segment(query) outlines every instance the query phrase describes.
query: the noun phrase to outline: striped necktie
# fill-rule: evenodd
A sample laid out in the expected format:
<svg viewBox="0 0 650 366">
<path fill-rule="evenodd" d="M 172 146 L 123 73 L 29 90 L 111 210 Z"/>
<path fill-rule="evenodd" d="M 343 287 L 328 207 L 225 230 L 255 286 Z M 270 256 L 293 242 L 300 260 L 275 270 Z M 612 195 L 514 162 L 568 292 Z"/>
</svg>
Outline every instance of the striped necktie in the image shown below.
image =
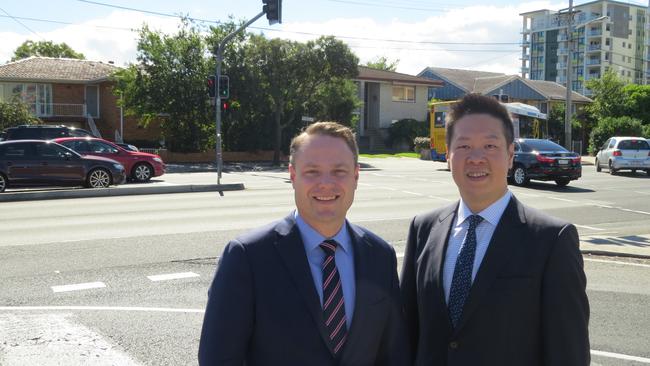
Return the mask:
<svg viewBox="0 0 650 366">
<path fill-rule="evenodd" d="M 325 258 L 322 265 L 323 275 L 323 282 L 322 286 L 323 292 L 323 304 L 322 306 L 326 329 L 335 355 L 337 355 L 342 348 L 346 340 L 347 334 L 346 318 L 342 286 L 339 274 L 336 265 L 335 254 L 338 244 L 333 240 L 327 240 L 320 244 L 320 248 L 325 252 Z"/>
<path fill-rule="evenodd" d="M 468 218 L 469 224 L 469 228 L 457 258 L 453 274 L 448 303 L 448 310 L 453 327 L 456 328 L 462 315 L 464 304 L 469 293 L 472 283 L 472 274 L 477 242 L 476 235 L 476 228 L 483 219 L 480 215 L 473 215 Z"/>
</svg>

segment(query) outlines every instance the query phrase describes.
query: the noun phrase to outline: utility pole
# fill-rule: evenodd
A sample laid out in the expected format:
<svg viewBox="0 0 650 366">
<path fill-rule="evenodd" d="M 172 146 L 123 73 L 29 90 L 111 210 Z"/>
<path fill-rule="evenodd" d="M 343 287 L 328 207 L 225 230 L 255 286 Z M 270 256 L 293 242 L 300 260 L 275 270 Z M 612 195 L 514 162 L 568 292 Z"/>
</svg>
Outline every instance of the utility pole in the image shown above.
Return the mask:
<svg viewBox="0 0 650 366">
<path fill-rule="evenodd" d="M 573 44 L 572 40 L 573 36 L 573 29 L 572 25 L 573 21 L 573 0 L 569 0 L 569 6 L 567 18 L 567 24 L 566 28 L 567 32 L 567 58 L 566 81 L 566 96 L 565 119 L 565 147 L 567 150 L 572 151 L 572 131 L 571 120 L 572 112 L 571 108 L 572 86 L 572 52 Z"/>
</svg>

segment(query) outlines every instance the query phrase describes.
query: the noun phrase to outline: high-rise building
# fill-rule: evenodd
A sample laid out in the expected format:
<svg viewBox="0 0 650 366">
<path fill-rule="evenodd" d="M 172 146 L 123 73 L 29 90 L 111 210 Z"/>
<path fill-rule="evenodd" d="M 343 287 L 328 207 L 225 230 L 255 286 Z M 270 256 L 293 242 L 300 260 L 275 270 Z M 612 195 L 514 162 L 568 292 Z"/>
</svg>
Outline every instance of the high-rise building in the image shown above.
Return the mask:
<svg viewBox="0 0 650 366">
<path fill-rule="evenodd" d="M 545 9 L 519 14 L 523 17 L 521 69 L 522 77 L 534 80 L 544 80 L 555 81 L 566 86 L 566 77 L 567 67 L 571 67 L 571 88 L 575 91 L 588 96 L 592 94 L 585 86 L 585 81 L 595 78 L 600 78 L 606 70 L 612 69 L 624 80 L 631 83 L 646 84 L 650 81 L 650 17 L 650 7 L 616 1 L 600 0 L 573 6 L 572 34 L 571 51 L 568 47 L 568 31 L 569 8 L 554 11 Z"/>
</svg>

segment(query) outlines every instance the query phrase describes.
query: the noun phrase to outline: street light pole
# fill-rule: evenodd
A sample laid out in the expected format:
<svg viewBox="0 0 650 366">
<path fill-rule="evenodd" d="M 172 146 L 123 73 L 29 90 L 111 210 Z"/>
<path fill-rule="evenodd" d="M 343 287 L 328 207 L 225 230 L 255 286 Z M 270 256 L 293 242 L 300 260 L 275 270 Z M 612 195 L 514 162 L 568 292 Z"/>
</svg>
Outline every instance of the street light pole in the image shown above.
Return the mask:
<svg viewBox="0 0 650 366">
<path fill-rule="evenodd" d="M 567 19 L 567 49 L 566 84 L 566 95 L 565 118 L 565 148 L 570 151 L 572 151 L 572 131 L 571 120 L 572 112 L 571 108 L 572 86 L 572 76 L 571 72 L 572 66 L 572 43 L 573 31 L 572 27 L 573 9 L 573 0 L 569 0 L 569 7 Z"/>
</svg>

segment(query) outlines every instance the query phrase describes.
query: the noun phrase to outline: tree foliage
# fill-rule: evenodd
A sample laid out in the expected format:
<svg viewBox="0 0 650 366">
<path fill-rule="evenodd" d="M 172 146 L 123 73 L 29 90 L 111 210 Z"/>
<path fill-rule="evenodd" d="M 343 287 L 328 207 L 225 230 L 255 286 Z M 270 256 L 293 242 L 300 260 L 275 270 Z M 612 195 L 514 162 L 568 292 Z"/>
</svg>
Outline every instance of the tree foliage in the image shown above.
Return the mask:
<svg viewBox="0 0 650 366">
<path fill-rule="evenodd" d="M 624 91 L 625 83 L 611 68 L 598 79 L 594 79 L 586 81 L 586 87 L 593 92 L 593 98 L 594 102 L 586 109 L 598 120 L 608 117 L 613 117 L 622 116 L 624 113 L 626 97 Z"/>
<path fill-rule="evenodd" d="M 210 71 L 210 64 L 205 43 L 198 30 L 185 20 L 176 34 L 166 35 L 150 30 L 146 25 L 141 29 L 138 44 L 137 63 L 115 73 L 116 84 L 115 93 L 123 98 L 122 102 L 128 114 L 140 116 L 145 125 L 155 119 L 161 120 L 161 130 L 169 150 L 184 152 L 203 151 L 214 145 L 214 125 L 206 92 L 206 78 Z"/>
<path fill-rule="evenodd" d="M 626 99 L 624 107 L 625 114 L 632 116 L 641 120 L 643 124 L 650 124 L 650 85 L 646 85 L 628 84 L 622 89 Z"/>
<path fill-rule="evenodd" d="M 597 126 L 591 131 L 590 138 L 589 151 L 593 154 L 602 146 L 607 139 L 613 136 L 641 136 L 643 133 L 643 127 L 640 120 L 627 116 L 621 117 L 607 117 L 600 120 Z"/>
<path fill-rule="evenodd" d="M 381 56 L 367 62 L 366 65 L 367 67 L 380 70 L 391 71 L 395 71 L 399 63 L 399 58 L 393 61 L 389 61 L 386 56 Z"/>
<path fill-rule="evenodd" d="M 11 61 L 15 61 L 33 56 L 51 57 L 58 58 L 62 58 L 85 59 L 85 56 L 81 53 L 75 51 L 65 43 L 54 43 L 51 41 L 39 41 L 35 42 L 30 40 L 27 40 L 14 51 L 14 55 Z"/>
<path fill-rule="evenodd" d="M 0 131 L 10 127 L 27 124 L 39 124 L 41 121 L 30 112 L 27 105 L 17 100 L 9 102 L 0 101 Z"/>
</svg>

